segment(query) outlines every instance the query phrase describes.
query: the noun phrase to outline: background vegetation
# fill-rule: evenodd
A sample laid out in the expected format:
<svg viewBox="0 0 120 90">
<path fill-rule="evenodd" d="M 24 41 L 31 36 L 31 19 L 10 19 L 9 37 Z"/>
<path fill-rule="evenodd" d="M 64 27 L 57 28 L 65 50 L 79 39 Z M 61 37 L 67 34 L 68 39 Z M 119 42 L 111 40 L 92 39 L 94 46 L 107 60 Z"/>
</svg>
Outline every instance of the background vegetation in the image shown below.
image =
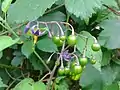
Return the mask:
<svg viewBox="0 0 120 90">
<path fill-rule="evenodd" d="M 120 90 L 120 29 L 120 11 L 119 13 L 120 5 L 120 0 L 0 0 L 0 7 L 1 5 L 0 14 L 0 90 Z M 57 40 L 62 37 L 63 35 L 62 39 Z M 94 44 L 98 44 L 94 46 Z"/>
</svg>

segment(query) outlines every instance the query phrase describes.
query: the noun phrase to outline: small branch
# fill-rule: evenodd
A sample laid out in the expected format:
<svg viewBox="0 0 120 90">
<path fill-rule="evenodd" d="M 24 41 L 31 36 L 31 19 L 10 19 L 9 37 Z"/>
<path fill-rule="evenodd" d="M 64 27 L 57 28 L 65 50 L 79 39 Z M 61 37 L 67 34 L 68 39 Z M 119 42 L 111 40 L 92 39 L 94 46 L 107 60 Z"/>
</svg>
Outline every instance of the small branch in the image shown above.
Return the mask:
<svg viewBox="0 0 120 90">
<path fill-rule="evenodd" d="M 58 65 L 55 64 L 55 65 L 51 73 L 50 77 L 48 81 L 47 90 L 50 90 L 50 85 L 53 77 Z M 65 41 L 62 47 L 61 52 L 61 54 L 64 50 L 65 44 Z M 60 53 L 60 55 L 56 62 L 58 63 L 60 61 L 61 55 Z"/>
<path fill-rule="evenodd" d="M 61 55 L 60 54 L 61 60 L 60 58 L 61 62 L 61 66 L 59 67 L 64 68 L 63 61 L 63 59 Z"/>
<path fill-rule="evenodd" d="M 69 25 L 72 31 L 72 35 L 75 35 L 75 32 L 73 27 L 70 23 L 64 22 L 59 22 L 63 24 Z"/>
<path fill-rule="evenodd" d="M 77 65 L 80 65 L 79 60 L 77 56 L 78 55 L 76 55 L 73 53 L 70 54 L 73 55 L 76 59 Z"/>
<path fill-rule="evenodd" d="M 19 67 L 12 66 L 4 64 L 0 64 L 0 68 L 6 69 L 4 68 L 8 69 L 12 69 L 10 70 L 17 69 L 30 72 L 36 71 L 38 70 L 26 69 Z"/>
<path fill-rule="evenodd" d="M 4 24 L 0 22 L 0 25 L 4 28 L 8 30 L 9 28 L 4 25 Z"/>
<path fill-rule="evenodd" d="M 0 64 L 0 68 L 4 68 L 11 69 L 22 69 L 18 67 L 17 67 L 4 64 Z"/>
<path fill-rule="evenodd" d="M 73 51 L 75 54 L 76 50 L 76 46 L 77 48 L 76 44 L 74 47 L 74 51 Z"/>
<path fill-rule="evenodd" d="M 8 75 L 11 79 L 15 80 L 16 78 L 12 77 L 11 75 L 5 67 L 5 70 Z M 20 80 L 17 79 L 19 82 Z"/>
<path fill-rule="evenodd" d="M 18 77 L 6 88 L 6 90 L 10 90 L 10 88 L 17 80 L 18 79 L 22 77 L 22 75 Z M 24 74 L 24 75 L 28 75 L 26 74 L 28 73 Z"/>
<path fill-rule="evenodd" d="M 40 80 L 41 81 L 42 81 L 49 75 L 51 74 L 49 73 L 47 73 L 47 74 L 43 76 Z"/>
<path fill-rule="evenodd" d="M 62 37 L 64 34 L 63 29 L 62 28 L 57 21 L 56 23 L 58 26 L 60 30 Z"/>
<path fill-rule="evenodd" d="M 3 31 L 5 32 L 0 32 L 0 36 L 8 33 L 8 31 Z"/>
<path fill-rule="evenodd" d="M 8 28 L 7 30 L 12 33 L 14 34 L 12 35 L 15 35 L 18 39 L 19 37 L 12 29 L 8 24 L 6 21 L 5 24 Z"/>
<path fill-rule="evenodd" d="M 102 5 L 104 6 L 114 13 L 116 15 L 120 16 L 120 12 L 115 10 L 112 8 L 104 4 Z"/>
<path fill-rule="evenodd" d="M 51 73 L 50 77 L 48 81 L 47 90 L 50 90 L 50 85 L 55 72 L 57 67 L 56 63 Z M 60 60 L 60 56 L 57 61 L 58 63 Z"/>
<path fill-rule="evenodd" d="M 48 34 L 50 38 L 52 38 L 52 34 L 46 22 L 45 25 L 48 29 Z"/>
<path fill-rule="evenodd" d="M 49 80 L 50 79 L 46 79 L 42 80 L 42 82 L 45 82 Z M 53 77 L 52 80 L 56 78 L 54 77 Z"/>
<path fill-rule="evenodd" d="M 8 24 L 5 19 L 4 21 L 2 17 L 1 20 L 0 25 L 1 25 L 10 32 L 14 34 L 12 35 L 15 35 L 18 39 L 19 37 L 12 29 Z"/>
</svg>

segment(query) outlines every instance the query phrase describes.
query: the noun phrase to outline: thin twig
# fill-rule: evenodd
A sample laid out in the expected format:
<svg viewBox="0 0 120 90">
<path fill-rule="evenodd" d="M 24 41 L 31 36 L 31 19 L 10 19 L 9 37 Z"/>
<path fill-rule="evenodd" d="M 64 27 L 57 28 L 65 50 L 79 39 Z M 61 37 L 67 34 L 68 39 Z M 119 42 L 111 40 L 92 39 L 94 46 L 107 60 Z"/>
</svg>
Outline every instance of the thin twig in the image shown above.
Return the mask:
<svg viewBox="0 0 120 90">
<path fill-rule="evenodd" d="M 22 77 L 22 75 L 18 77 L 6 88 L 6 90 L 10 90 L 10 88 L 17 80 L 18 79 Z M 23 74 L 26 75 L 27 75 L 27 73 Z"/>
<path fill-rule="evenodd" d="M 50 85 L 53 77 L 58 65 L 56 63 L 51 73 L 50 77 L 48 81 L 47 90 L 50 90 Z M 62 47 L 61 52 L 62 53 L 64 51 L 65 43 L 65 41 Z M 58 63 L 60 61 L 61 55 L 60 53 L 60 55 L 57 60 L 56 62 Z"/>
<path fill-rule="evenodd" d="M 56 23 L 58 26 L 61 33 L 61 36 L 65 35 L 64 34 L 63 30 L 59 23 L 57 21 Z"/>
<path fill-rule="evenodd" d="M 47 74 L 43 76 L 40 80 L 41 81 L 42 81 L 49 75 L 51 74 L 49 73 L 47 73 Z"/>
<path fill-rule="evenodd" d="M 49 78 L 47 79 L 42 80 L 42 82 L 45 82 L 49 80 Z M 53 77 L 52 80 L 56 78 L 54 77 Z"/>
<path fill-rule="evenodd" d="M 116 15 L 120 16 L 120 12 L 115 10 L 112 8 L 104 4 L 102 5 L 104 6 L 114 13 Z"/>
<path fill-rule="evenodd" d="M 8 33 L 8 31 L 3 31 L 5 32 L 0 32 L 0 36 Z"/>
<path fill-rule="evenodd" d="M 17 78 L 15 78 L 10 74 L 6 68 L 5 69 L 5 70 L 8 75 L 11 79 L 15 80 Z M 19 80 L 17 79 L 17 81 L 21 81 Z"/>
</svg>

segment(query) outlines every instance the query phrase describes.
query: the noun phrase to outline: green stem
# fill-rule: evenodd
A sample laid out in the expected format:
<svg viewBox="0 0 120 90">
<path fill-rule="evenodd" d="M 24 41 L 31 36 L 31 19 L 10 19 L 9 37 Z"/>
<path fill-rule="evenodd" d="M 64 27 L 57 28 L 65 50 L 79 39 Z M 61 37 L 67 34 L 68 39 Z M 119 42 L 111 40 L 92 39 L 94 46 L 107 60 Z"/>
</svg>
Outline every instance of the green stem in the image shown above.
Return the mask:
<svg viewBox="0 0 120 90">
<path fill-rule="evenodd" d="M 0 68 L 4 68 L 13 69 L 21 69 L 18 67 L 11 66 L 4 64 L 0 64 Z"/>
<path fill-rule="evenodd" d="M 9 28 L 7 30 L 11 32 L 11 34 L 12 32 L 14 36 L 15 35 L 18 39 L 19 37 L 11 28 L 8 24 L 8 23 L 5 22 L 5 25 Z"/>
<path fill-rule="evenodd" d="M 49 75 L 51 74 L 49 73 L 46 74 L 39 80 L 42 81 Z"/>
<path fill-rule="evenodd" d="M 18 39 L 19 37 L 11 28 L 6 21 L 6 18 L 4 21 L 1 17 L 1 20 L 3 23 L 0 22 L 0 26 L 1 25 L 10 32 L 14 34 L 12 35 L 15 35 Z M 5 25 L 4 26 L 4 24 L 5 24 Z"/>
<path fill-rule="evenodd" d="M 49 72 L 51 72 L 51 70 L 49 68 L 39 55 L 35 50 L 33 51 L 34 53 L 39 59 Z"/>
<path fill-rule="evenodd" d="M 15 80 L 17 78 L 15 78 L 10 74 L 6 68 L 5 69 L 5 70 L 8 75 L 11 79 Z M 17 79 L 17 81 L 20 81 L 20 79 Z"/>
<path fill-rule="evenodd" d="M 6 90 L 10 90 L 10 88 L 18 79 L 22 77 L 22 75 L 18 77 L 14 80 L 14 81 L 10 83 L 8 87 L 7 86 Z M 23 74 L 26 75 L 27 75 L 27 73 Z"/>
<path fill-rule="evenodd" d="M 5 32 L 0 32 L 0 36 L 8 33 L 8 31 L 3 31 Z"/>
<path fill-rule="evenodd" d="M 71 15 L 67 14 L 67 19 L 66 21 L 68 24 L 69 20 L 70 16 Z"/>
<path fill-rule="evenodd" d="M 7 28 L 3 23 L 0 22 L 0 25 L 3 27 L 8 30 L 8 26 Z"/>
</svg>

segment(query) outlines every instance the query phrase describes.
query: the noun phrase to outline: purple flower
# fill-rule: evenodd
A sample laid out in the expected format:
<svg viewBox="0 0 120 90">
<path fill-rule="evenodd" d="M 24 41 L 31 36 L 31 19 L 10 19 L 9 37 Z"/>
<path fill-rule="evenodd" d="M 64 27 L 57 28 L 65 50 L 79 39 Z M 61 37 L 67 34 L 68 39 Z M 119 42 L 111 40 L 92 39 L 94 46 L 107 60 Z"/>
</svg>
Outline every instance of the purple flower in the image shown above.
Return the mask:
<svg viewBox="0 0 120 90">
<path fill-rule="evenodd" d="M 38 28 L 37 30 L 31 30 L 32 34 L 38 36 L 42 36 L 45 32 L 46 31 L 41 32 Z"/>
<path fill-rule="evenodd" d="M 68 52 L 68 50 L 67 50 L 63 52 L 62 51 L 62 56 L 64 60 L 68 61 L 72 59 L 72 57 Z"/>
<path fill-rule="evenodd" d="M 24 30 L 24 33 L 27 33 L 30 29 L 30 33 L 37 36 L 43 36 L 41 35 L 45 34 L 46 31 L 41 31 L 35 23 L 31 22 L 29 22 L 26 26 Z M 32 23 L 32 27 L 31 25 Z"/>
<path fill-rule="evenodd" d="M 24 33 L 27 33 L 28 32 L 30 28 L 30 23 L 32 22 L 30 22 L 25 26 Z"/>
<path fill-rule="evenodd" d="M 31 29 L 31 33 L 34 35 L 39 36 L 43 36 L 41 35 L 45 34 L 46 31 L 40 31 L 40 30 L 37 25 L 34 25 Z"/>
</svg>

